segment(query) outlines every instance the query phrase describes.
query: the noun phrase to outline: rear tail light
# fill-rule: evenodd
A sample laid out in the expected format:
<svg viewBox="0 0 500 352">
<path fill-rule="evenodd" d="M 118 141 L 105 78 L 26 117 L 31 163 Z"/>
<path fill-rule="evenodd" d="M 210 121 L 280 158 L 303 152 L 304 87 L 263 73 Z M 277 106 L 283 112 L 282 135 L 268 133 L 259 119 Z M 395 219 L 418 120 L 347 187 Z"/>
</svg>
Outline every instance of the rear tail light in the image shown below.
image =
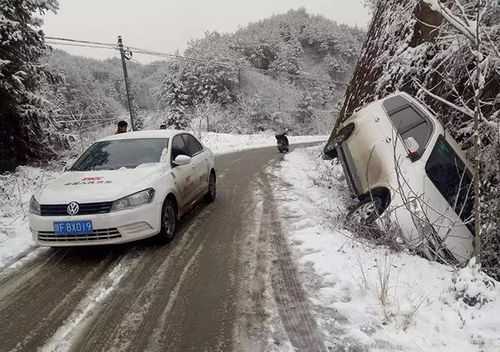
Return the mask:
<svg viewBox="0 0 500 352">
<path fill-rule="evenodd" d="M 355 124 L 353 123 L 349 123 L 340 130 L 337 134 L 334 139 L 334 143 L 336 144 L 340 144 L 344 142 L 351 136 L 355 129 Z"/>
</svg>

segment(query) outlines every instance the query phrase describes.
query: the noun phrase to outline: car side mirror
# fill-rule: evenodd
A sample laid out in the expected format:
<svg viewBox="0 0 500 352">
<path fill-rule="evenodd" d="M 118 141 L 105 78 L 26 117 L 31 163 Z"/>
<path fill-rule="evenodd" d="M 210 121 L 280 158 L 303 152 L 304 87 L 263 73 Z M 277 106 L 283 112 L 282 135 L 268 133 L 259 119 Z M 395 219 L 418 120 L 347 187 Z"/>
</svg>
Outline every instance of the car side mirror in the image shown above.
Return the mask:
<svg viewBox="0 0 500 352">
<path fill-rule="evenodd" d="M 404 142 L 408 151 L 408 156 L 412 161 L 416 161 L 419 157 L 419 153 L 418 153 L 420 148 L 419 144 L 414 137 L 409 137 L 404 140 Z"/>
<path fill-rule="evenodd" d="M 180 166 L 187 165 L 191 163 L 191 160 L 192 158 L 186 155 L 182 155 L 182 154 L 176 157 L 173 162 L 175 164 L 173 165 Z"/>
</svg>

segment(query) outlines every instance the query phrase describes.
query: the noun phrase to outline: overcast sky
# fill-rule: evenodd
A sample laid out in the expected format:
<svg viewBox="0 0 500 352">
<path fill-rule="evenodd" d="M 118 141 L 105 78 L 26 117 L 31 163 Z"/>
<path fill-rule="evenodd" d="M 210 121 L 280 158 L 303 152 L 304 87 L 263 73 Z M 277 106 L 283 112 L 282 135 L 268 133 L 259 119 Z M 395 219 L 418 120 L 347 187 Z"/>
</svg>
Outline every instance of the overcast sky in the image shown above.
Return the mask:
<svg viewBox="0 0 500 352">
<path fill-rule="evenodd" d="M 83 40 L 97 41 L 114 43 L 119 33 L 123 36 L 125 44 L 152 50 L 172 53 L 178 50 L 182 52 L 186 47 L 186 43 L 191 39 L 202 37 L 206 30 L 215 30 L 221 32 L 232 32 L 250 22 L 254 22 L 267 17 L 301 7 L 305 7 L 309 13 L 322 15 L 337 22 L 366 27 L 370 17 L 367 9 L 362 6 L 362 0 L 195 0 L 59 0 L 60 8 L 57 15 L 46 15 L 44 29 L 47 36 L 58 36 Z M 65 50 L 75 54 L 99 58 L 111 57 L 112 52 L 98 49 L 64 48 Z M 139 61 L 151 61 L 144 57 L 135 56 Z"/>
</svg>

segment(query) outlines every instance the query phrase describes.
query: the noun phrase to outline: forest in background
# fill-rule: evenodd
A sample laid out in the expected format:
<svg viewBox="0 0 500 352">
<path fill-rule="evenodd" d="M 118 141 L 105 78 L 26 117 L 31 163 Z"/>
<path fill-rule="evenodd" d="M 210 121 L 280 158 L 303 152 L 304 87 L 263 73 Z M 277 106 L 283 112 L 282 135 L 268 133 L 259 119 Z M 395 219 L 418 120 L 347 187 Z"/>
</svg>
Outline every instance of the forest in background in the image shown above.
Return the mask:
<svg viewBox="0 0 500 352">
<path fill-rule="evenodd" d="M 170 127 L 199 129 L 229 133 L 250 133 L 268 130 L 279 131 L 286 129 L 295 134 L 327 134 L 332 127 L 348 81 L 352 74 L 365 34 L 363 30 L 339 24 L 321 16 L 310 15 L 303 8 L 250 24 L 234 33 L 207 32 L 203 38 L 189 42 L 184 55 L 143 64 L 134 59 L 127 62 L 134 108 L 138 117 L 138 128 L 158 128 L 162 122 Z M 20 158 L 21 163 L 58 156 L 76 143 L 81 143 L 81 133 L 113 124 L 120 119 L 128 119 L 128 108 L 120 59 L 99 60 L 71 55 L 59 49 L 49 48 L 39 60 L 47 74 L 39 78 L 37 91 L 40 98 L 38 122 L 41 128 L 36 131 L 36 139 L 45 141 L 26 158 Z"/>
</svg>

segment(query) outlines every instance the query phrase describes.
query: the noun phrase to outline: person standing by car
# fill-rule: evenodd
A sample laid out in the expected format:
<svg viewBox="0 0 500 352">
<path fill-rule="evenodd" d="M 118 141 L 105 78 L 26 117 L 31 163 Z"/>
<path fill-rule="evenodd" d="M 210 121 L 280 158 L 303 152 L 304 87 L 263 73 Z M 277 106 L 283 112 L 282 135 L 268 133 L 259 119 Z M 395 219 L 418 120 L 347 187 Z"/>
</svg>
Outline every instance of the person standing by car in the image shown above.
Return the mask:
<svg viewBox="0 0 500 352">
<path fill-rule="evenodd" d="M 126 133 L 128 129 L 128 123 L 126 121 L 122 120 L 120 121 L 119 121 L 117 125 L 117 129 L 115 134 Z"/>
</svg>

